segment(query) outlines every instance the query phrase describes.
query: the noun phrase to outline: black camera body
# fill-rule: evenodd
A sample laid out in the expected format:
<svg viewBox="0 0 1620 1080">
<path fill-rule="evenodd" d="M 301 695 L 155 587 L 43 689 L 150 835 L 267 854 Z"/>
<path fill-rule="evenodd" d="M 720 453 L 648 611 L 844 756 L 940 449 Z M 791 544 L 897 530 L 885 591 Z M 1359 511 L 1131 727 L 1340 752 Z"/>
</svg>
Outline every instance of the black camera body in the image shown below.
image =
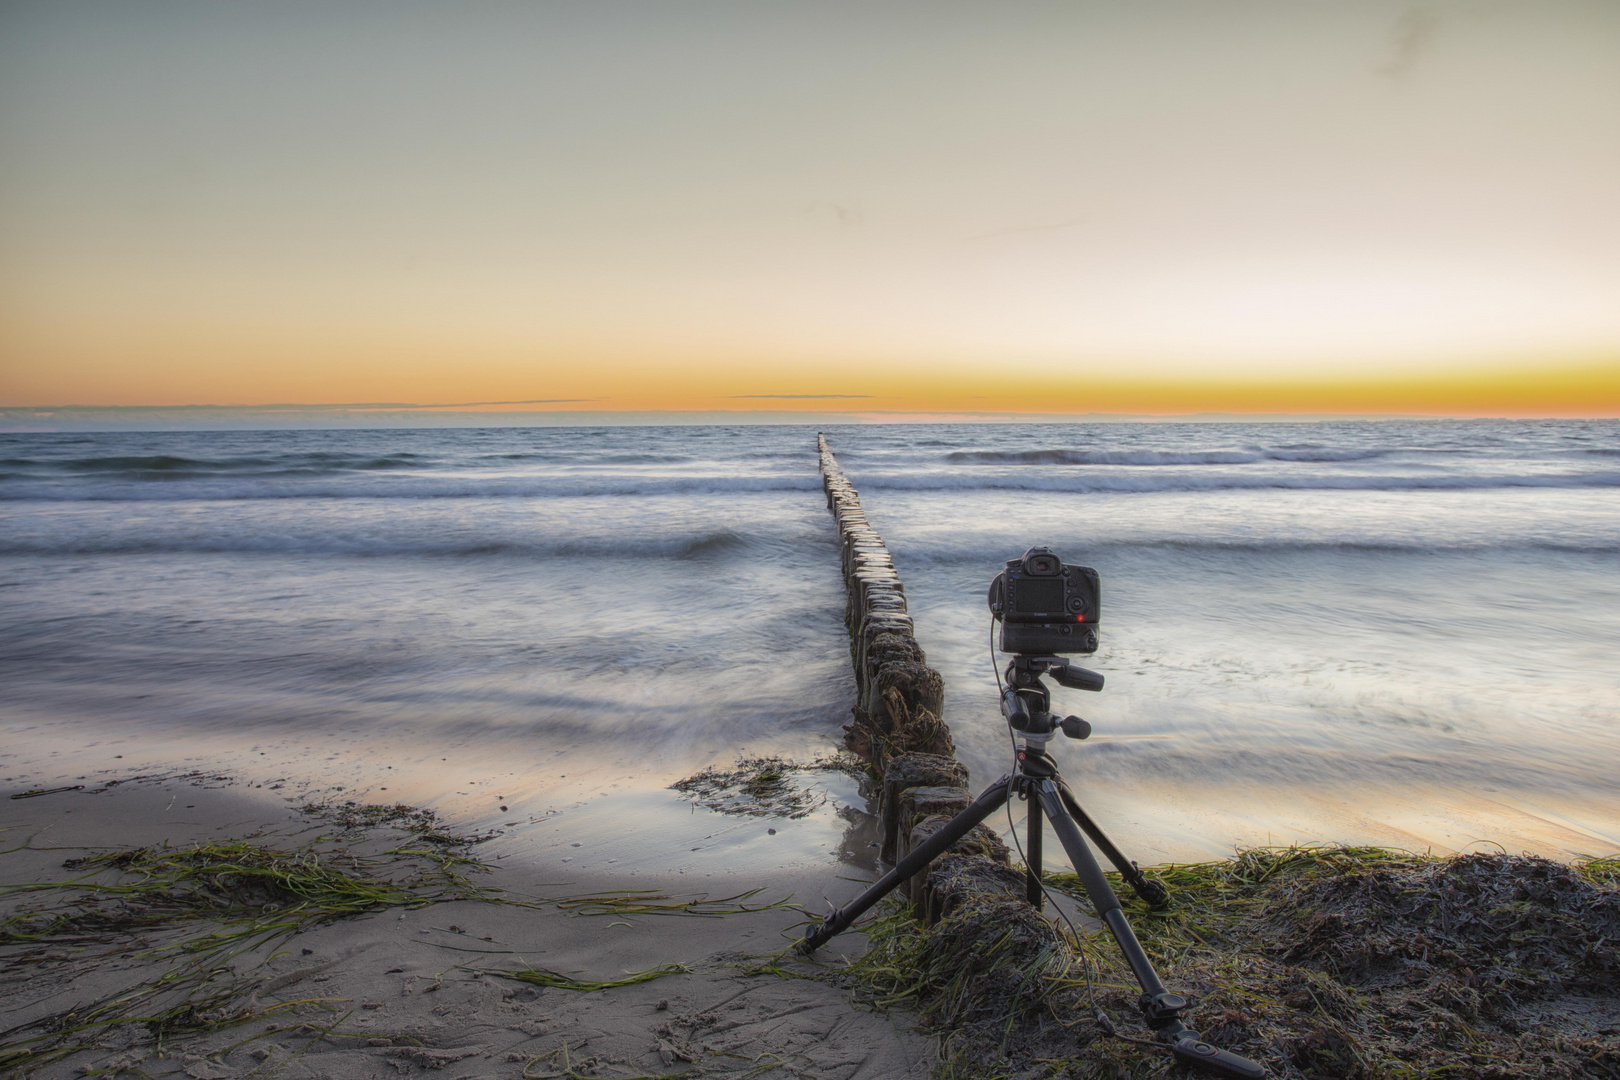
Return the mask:
<svg viewBox="0 0 1620 1080">
<path fill-rule="evenodd" d="M 989 586 L 988 603 L 993 616 L 1001 622 L 1000 648 L 1004 652 L 1041 655 L 1095 652 L 1098 646 L 1097 627 L 1100 617 L 1100 584 L 1097 572 L 1089 567 L 1067 565 L 1047 547 L 1032 547 L 1020 559 L 1010 560 Z"/>
</svg>

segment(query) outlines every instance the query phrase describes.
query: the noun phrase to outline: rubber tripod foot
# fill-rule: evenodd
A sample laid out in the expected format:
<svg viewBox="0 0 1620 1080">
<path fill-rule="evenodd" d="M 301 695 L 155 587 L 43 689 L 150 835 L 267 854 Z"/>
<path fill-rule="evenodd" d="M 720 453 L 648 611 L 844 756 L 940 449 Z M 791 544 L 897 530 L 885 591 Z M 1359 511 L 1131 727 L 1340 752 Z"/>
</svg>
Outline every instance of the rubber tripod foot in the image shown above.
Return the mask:
<svg viewBox="0 0 1620 1080">
<path fill-rule="evenodd" d="M 1132 883 L 1133 890 L 1152 910 L 1162 910 L 1170 907 L 1170 897 L 1167 888 L 1160 882 L 1144 877 Z"/>
</svg>

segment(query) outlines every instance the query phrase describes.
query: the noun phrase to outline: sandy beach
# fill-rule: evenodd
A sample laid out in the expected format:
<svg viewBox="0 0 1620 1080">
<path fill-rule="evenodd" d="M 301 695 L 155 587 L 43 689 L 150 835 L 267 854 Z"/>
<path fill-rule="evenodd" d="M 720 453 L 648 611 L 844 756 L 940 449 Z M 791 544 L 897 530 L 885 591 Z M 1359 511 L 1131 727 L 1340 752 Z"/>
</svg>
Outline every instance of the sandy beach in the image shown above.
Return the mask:
<svg viewBox="0 0 1620 1080">
<path fill-rule="evenodd" d="M 5 792 L 3 884 L 131 881 L 132 873 L 63 864 L 116 850 L 244 843 L 267 849 L 323 852 L 329 865 L 398 880 L 434 870 L 433 860 L 402 852 L 470 853 L 496 870 L 461 865 L 472 885 L 510 903 L 473 900 L 381 907 L 247 947 L 190 983 L 124 1011 L 146 1020 L 188 993 L 213 1002 L 184 1029 L 156 1035 L 157 1023 L 133 1021 L 69 1031 L 95 1008 L 182 967 L 193 954 L 175 947 L 198 923 L 122 931 L 107 924 L 33 940 L 13 921 L 3 946 L 2 1067 L 10 1074 L 56 1077 L 126 1074 L 220 1080 L 230 1077 L 365 1078 L 429 1072 L 447 1077 L 643 1076 L 688 1073 L 714 1076 L 923 1077 L 935 1062 L 935 1041 L 910 1030 L 914 1017 L 862 1008 L 824 977 L 863 943 L 850 934 L 821 951 L 816 965 L 785 959 L 761 973 L 760 964 L 789 945 L 801 911 L 770 903 L 857 890 L 833 871 L 728 875 L 722 886 L 695 893 L 687 880 L 578 871 L 555 860 L 503 857 L 498 839 L 472 848 L 422 846 L 422 827 L 359 824 L 341 812 L 307 813 L 314 799 L 240 785 L 224 775 L 198 773 L 165 779 L 148 777 L 30 796 L 14 788 Z M 766 910 L 718 915 L 636 913 L 621 906 L 571 907 L 569 898 L 630 896 L 632 904 L 720 900 L 758 888 L 752 898 L 715 907 L 766 906 Z M 622 981 L 639 972 L 665 972 L 641 982 L 601 989 L 559 988 L 487 972 L 542 971 L 582 985 Z M 69 892 L 6 892 L 5 916 L 39 906 L 62 910 Z"/>
</svg>

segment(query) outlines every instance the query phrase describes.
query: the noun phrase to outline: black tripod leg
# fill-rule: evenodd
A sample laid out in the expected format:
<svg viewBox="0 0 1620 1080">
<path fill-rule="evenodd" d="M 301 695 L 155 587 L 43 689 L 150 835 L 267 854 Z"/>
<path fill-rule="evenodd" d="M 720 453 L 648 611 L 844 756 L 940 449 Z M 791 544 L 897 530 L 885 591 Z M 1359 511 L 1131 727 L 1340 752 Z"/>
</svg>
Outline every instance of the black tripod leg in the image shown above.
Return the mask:
<svg viewBox="0 0 1620 1080">
<path fill-rule="evenodd" d="M 1063 803 L 1083 831 L 1114 866 L 1140 899 L 1155 909 L 1167 906 L 1169 902 L 1168 893 L 1163 884 L 1146 877 L 1135 864 L 1122 853 L 1083 809 L 1066 783 L 1058 778 L 1057 784 Z"/>
<path fill-rule="evenodd" d="M 1029 799 L 1027 806 L 1027 832 L 1025 858 L 1026 862 L 1026 900 L 1038 911 L 1043 910 L 1044 894 L 1042 886 L 1042 829 L 1041 825 L 1042 809 L 1038 799 Z"/>
<path fill-rule="evenodd" d="M 1041 782 L 1036 792 L 1051 824 L 1093 904 L 1119 946 L 1143 991 L 1139 1005 L 1150 1027 L 1178 1060 L 1238 1080 L 1263 1080 L 1266 1072 L 1259 1064 L 1206 1043 L 1180 1021 L 1180 1013 L 1188 1006 L 1185 998 L 1167 991 L 1134 933 L 1108 881 L 1066 808 L 1057 785 L 1048 780 Z"/>
<path fill-rule="evenodd" d="M 1115 894 L 1072 819 L 1067 814 L 1057 788 L 1051 781 L 1043 781 L 1036 790 L 1052 826 L 1096 911 L 1115 938 L 1145 995 L 1156 996 L 1167 992 L 1129 924 Z"/>
<path fill-rule="evenodd" d="M 834 909 L 797 945 L 800 952 L 809 953 L 851 925 L 858 917 L 901 883 L 914 875 L 1004 804 L 1008 797 L 1011 778 L 1009 774 L 986 788 L 970 806 L 912 851 L 871 887 L 842 908 Z"/>
</svg>

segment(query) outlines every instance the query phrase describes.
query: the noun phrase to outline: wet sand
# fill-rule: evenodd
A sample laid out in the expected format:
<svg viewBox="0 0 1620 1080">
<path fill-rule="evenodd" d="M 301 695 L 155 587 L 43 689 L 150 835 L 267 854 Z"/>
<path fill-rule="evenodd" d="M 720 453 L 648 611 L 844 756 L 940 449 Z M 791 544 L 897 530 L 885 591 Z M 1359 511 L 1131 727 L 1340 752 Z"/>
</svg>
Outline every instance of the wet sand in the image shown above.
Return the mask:
<svg viewBox="0 0 1620 1080">
<path fill-rule="evenodd" d="M 257 1003 L 304 1001 L 290 1010 L 159 1047 L 136 1024 L 108 1030 L 92 1049 L 43 1065 L 32 1075 L 65 1078 L 87 1070 L 215 1080 L 249 1075 L 346 1080 L 430 1071 L 451 1078 L 561 1075 L 569 1068 L 610 1078 L 702 1070 L 705 1075 L 804 1076 L 832 1078 L 925 1077 L 935 1061 L 935 1042 L 910 1030 L 914 1017 L 863 1010 L 827 980 L 746 973 L 751 957 L 774 954 L 790 943 L 801 912 L 785 908 L 711 918 L 630 914 L 575 916 L 551 903 L 517 907 L 477 901 L 454 901 L 410 910 L 389 909 L 340 920 L 299 934 L 273 954 L 247 953 L 233 963 L 235 974 L 274 972 Z M 137 845 L 187 845 L 242 839 L 291 850 L 333 833 L 333 826 L 301 811 L 305 798 L 203 772 L 186 778 L 129 781 L 96 792 L 96 777 L 82 790 L 1 801 L 8 851 L 0 861 L 0 880 L 7 884 L 68 879 L 67 859 Z M 859 888 L 830 857 L 800 869 L 768 869 L 744 861 L 700 885 L 688 874 L 591 868 L 497 838 L 473 850 L 497 869 L 474 880 L 513 899 L 538 901 L 653 887 L 686 897 L 702 891 L 715 898 L 763 886 L 759 899 L 791 896 L 815 909 L 824 893 L 841 900 Z M 17 944 L 7 946 L 0 1030 L 82 1006 L 161 972 L 132 940 L 129 953 L 90 967 L 64 947 L 20 966 Z M 476 972 L 477 968 L 539 967 L 585 980 L 611 981 L 667 963 L 687 970 L 635 985 L 592 991 L 533 986 Z M 819 966 L 787 962 L 795 975 L 821 974 L 863 946 L 859 935 L 846 935 L 819 953 Z M 399 844 L 399 835 L 384 828 L 351 846 L 362 857 Z M 5 899 L 7 914 L 37 895 Z"/>
</svg>

